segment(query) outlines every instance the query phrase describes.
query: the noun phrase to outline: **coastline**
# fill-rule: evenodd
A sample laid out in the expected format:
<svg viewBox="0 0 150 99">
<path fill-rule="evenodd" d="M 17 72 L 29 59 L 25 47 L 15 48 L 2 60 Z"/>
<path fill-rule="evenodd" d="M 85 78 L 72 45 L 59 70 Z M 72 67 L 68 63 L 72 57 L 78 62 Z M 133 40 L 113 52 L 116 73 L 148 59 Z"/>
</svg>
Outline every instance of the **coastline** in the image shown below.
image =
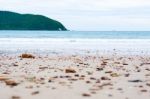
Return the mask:
<svg viewBox="0 0 150 99">
<path fill-rule="evenodd" d="M 44 97 L 46 99 L 52 98 L 53 99 L 71 99 L 86 99 L 84 98 L 92 99 L 96 99 L 100 98 L 105 99 L 140 99 L 144 97 L 145 99 L 149 99 L 150 95 L 150 72 L 150 39 L 97 39 L 92 38 L 88 39 L 84 38 L 37 38 L 24 38 L 16 37 L 19 35 L 15 35 L 15 37 L 3 38 L 5 37 L 0 38 L 0 87 L 1 85 L 0 95 L 2 99 L 40 99 Z M 25 57 L 21 56 L 25 53 Z"/>
<path fill-rule="evenodd" d="M 92 39 L 88 39 L 66 38 L 0 38 L 0 52 L 3 53 L 16 54 L 14 53 L 19 54 L 27 52 L 29 53 L 50 54 L 56 53 L 61 54 L 73 54 L 77 53 L 81 54 L 85 54 L 88 52 L 90 52 L 92 54 L 97 54 L 95 53 L 101 54 L 105 53 L 106 54 L 110 54 L 115 53 L 133 55 L 149 55 L 150 53 L 149 48 L 150 50 L 150 39 Z"/>
</svg>

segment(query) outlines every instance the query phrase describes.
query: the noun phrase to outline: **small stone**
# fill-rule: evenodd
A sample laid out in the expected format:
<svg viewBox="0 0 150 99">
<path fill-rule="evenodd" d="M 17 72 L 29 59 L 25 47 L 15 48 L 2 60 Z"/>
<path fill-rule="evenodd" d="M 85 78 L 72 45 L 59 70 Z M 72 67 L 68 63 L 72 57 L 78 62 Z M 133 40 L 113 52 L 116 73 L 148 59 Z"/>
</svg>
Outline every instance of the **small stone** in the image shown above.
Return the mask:
<svg viewBox="0 0 150 99">
<path fill-rule="evenodd" d="M 92 83 L 90 81 L 86 81 L 87 84 Z"/>
<path fill-rule="evenodd" d="M 12 96 L 11 99 L 21 99 L 21 97 L 19 96 Z"/>
<path fill-rule="evenodd" d="M 148 90 L 145 89 L 141 90 L 141 92 L 148 92 L 146 91 Z"/>
<path fill-rule="evenodd" d="M 129 65 L 127 63 L 123 63 L 123 65 Z"/>
<path fill-rule="evenodd" d="M 86 97 L 90 97 L 91 95 L 87 93 L 83 93 L 82 96 Z"/>
<path fill-rule="evenodd" d="M 97 71 L 102 71 L 104 69 L 102 68 L 96 68 Z"/>
<path fill-rule="evenodd" d="M 89 78 L 92 80 L 96 80 L 96 78 L 92 77 Z"/>
<path fill-rule="evenodd" d="M 15 63 L 11 64 L 16 67 L 19 66 L 19 65 Z"/>
<path fill-rule="evenodd" d="M 85 77 L 85 75 L 81 75 L 81 77 Z"/>
<path fill-rule="evenodd" d="M 146 83 L 146 85 L 150 87 L 150 83 Z"/>
<path fill-rule="evenodd" d="M 128 82 L 136 82 L 134 83 L 142 82 L 142 80 L 128 80 Z"/>
<path fill-rule="evenodd" d="M 77 81 L 79 79 L 71 78 L 67 80 L 71 81 Z"/>
<path fill-rule="evenodd" d="M 80 77 L 79 80 L 84 80 L 85 78 L 84 77 Z"/>
<path fill-rule="evenodd" d="M 78 77 L 79 77 L 79 74 L 76 74 L 73 76 Z"/>
<path fill-rule="evenodd" d="M 77 72 L 73 69 L 66 69 L 65 72 L 68 73 L 75 73 Z"/>
<path fill-rule="evenodd" d="M 112 73 L 112 71 L 107 71 L 104 73 Z"/>
<path fill-rule="evenodd" d="M 18 84 L 16 81 L 12 80 L 7 80 L 5 81 L 6 85 L 14 86 L 17 86 Z"/>
<path fill-rule="evenodd" d="M 120 75 L 116 73 L 112 73 L 112 74 L 109 75 L 113 77 L 118 77 Z"/>
<path fill-rule="evenodd" d="M 103 84 L 99 86 L 99 88 L 103 88 L 105 86 L 113 86 L 113 84 L 109 83 L 103 83 Z"/>
<path fill-rule="evenodd" d="M 145 70 L 150 71 L 150 68 L 146 68 Z"/>
<path fill-rule="evenodd" d="M 112 80 L 110 78 L 106 77 L 102 76 L 104 77 L 101 77 L 101 80 Z"/>
<path fill-rule="evenodd" d="M 38 68 L 43 70 L 44 69 L 48 69 L 48 67 L 40 67 Z"/>
<path fill-rule="evenodd" d="M 126 74 L 123 76 L 128 77 L 130 76 L 130 74 Z"/>
<path fill-rule="evenodd" d="M 39 91 L 35 91 L 30 94 L 34 95 L 39 94 Z"/>
<path fill-rule="evenodd" d="M 31 54 L 23 54 L 19 57 L 24 58 L 34 58 L 36 57 Z"/>
</svg>

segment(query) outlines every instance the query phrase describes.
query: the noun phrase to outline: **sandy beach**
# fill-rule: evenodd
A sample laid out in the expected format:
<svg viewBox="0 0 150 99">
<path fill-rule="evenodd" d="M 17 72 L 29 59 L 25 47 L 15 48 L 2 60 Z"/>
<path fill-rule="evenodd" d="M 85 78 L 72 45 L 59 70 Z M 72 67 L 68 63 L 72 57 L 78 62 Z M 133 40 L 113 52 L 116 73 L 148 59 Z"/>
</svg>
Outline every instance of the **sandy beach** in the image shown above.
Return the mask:
<svg viewBox="0 0 150 99">
<path fill-rule="evenodd" d="M 41 98 L 48 99 L 87 99 L 130 99 L 140 99 L 144 97 L 144 99 L 150 99 L 150 57 L 147 55 L 133 55 L 109 54 L 97 55 L 87 54 L 83 55 L 77 54 L 71 55 L 63 55 L 59 54 L 51 55 L 42 55 L 31 53 L 29 54 L 19 54 L 13 55 L 5 54 L 0 56 L 0 88 L 1 86 L 0 95 L 0 99 L 43 99 Z M 89 53 L 91 52 L 86 52 Z"/>
</svg>

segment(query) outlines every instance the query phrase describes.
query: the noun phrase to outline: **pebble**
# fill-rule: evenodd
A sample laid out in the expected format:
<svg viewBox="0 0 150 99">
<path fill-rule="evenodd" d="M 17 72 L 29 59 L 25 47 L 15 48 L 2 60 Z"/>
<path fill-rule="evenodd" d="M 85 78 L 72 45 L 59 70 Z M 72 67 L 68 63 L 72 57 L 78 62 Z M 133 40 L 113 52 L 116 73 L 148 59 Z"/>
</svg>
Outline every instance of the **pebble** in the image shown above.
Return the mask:
<svg viewBox="0 0 150 99">
<path fill-rule="evenodd" d="M 128 82 L 133 82 L 137 83 L 140 82 L 144 82 L 141 80 L 128 80 Z"/>
<path fill-rule="evenodd" d="M 146 85 L 150 87 L 150 83 L 146 83 Z"/>
<path fill-rule="evenodd" d="M 39 94 L 39 91 L 35 91 L 30 94 L 34 95 Z"/>
<path fill-rule="evenodd" d="M 87 93 L 83 93 L 82 96 L 86 97 L 90 97 L 91 95 Z"/>
<path fill-rule="evenodd" d="M 102 68 L 96 68 L 97 71 L 102 71 L 104 69 Z"/>
<path fill-rule="evenodd" d="M 11 99 L 21 99 L 21 97 L 19 96 L 12 96 Z"/>
<path fill-rule="evenodd" d="M 118 77 L 120 75 L 116 73 L 112 73 L 112 74 L 109 75 L 113 77 Z"/>
<path fill-rule="evenodd" d="M 75 73 L 77 72 L 73 69 L 66 69 L 65 72 L 68 73 Z"/>
<path fill-rule="evenodd" d="M 100 80 L 112 80 L 109 78 L 104 76 L 100 78 L 102 79 Z"/>
<path fill-rule="evenodd" d="M 141 90 L 141 92 L 148 92 L 146 91 L 148 90 L 145 89 Z"/>
<path fill-rule="evenodd" d="M 23 54 L 19 57 L 24 58 L 34 58 L 36 57 L 31 54 Z"/>
<path fill-rule="evenodd" d="M 16 86 L 20 83 L 15 82 L 17 81 L 11 80 L 7 80 L 5 81 L 6 85 L 15 86 Z"/>
</svg>

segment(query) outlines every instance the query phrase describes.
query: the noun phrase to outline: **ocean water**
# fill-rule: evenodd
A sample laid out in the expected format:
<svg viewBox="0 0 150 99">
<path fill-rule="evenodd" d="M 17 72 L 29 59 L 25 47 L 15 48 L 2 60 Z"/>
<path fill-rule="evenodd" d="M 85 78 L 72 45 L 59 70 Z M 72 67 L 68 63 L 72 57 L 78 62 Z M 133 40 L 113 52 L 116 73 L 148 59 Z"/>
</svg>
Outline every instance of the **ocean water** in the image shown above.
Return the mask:
<svg viewBox="0 0 150 99">
<path fill-rule="evenodd" d="M 30 51 L 37 52 L 63 52 L 67 53 L 72 52 L 76 52 L 89 51 L 96 52 L 98 51 L 102 53 L 114 52 L 127 53 L 132 54 L 139 53 L 150 54 L 150 32 L 148 31 L 139 31 L 141 32 L 135 31 L 125 31 L 127 32 L 119 31 L 71 31 L 0 31 L 0 51 L 1 53 L 8 52 L 25 52 L 23 51 L 30 52 Z"/>
<path fill-rule="evenodd" d="M 80 39 L 78 38 L 83 39 L 150 39 L 150 31 L 0 31 L 0 38 L 62 38 L 60 39 L 65 38 L 71 38 L 75 39 L 73 38 Z"/>
</svg>

